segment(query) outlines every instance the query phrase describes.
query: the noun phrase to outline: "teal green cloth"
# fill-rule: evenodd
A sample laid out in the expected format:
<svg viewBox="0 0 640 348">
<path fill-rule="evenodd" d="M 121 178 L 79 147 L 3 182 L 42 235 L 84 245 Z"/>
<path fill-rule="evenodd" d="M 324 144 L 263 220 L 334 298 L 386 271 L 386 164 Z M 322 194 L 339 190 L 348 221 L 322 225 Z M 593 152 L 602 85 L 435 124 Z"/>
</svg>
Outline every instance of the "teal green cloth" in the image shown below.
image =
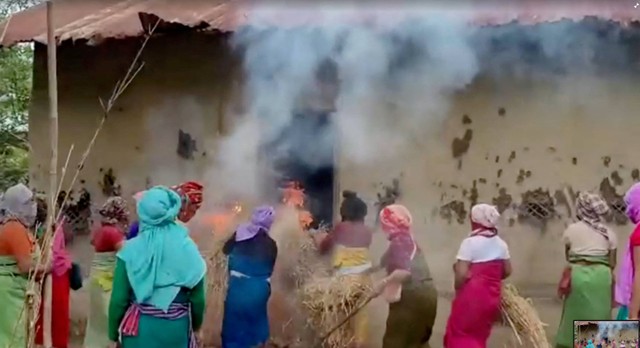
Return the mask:
<svg viewBox="0 0 640 348">
<path fill-rule="evenodd" d="M 125 262 L 129 281 L 133 290 L 136 303 L 150 304 L 161 310 L 167 310 L 182 288 L 191 289 L 203 279 L 206 272 L 206 265 L 196 245 L 189 236 L 187 228 L 176 220 L 181 207 L 181 199 L 178 194 L 166 187 L 158 186 L 144 192 L 137 205 L 140 227 L 139 236 L 126 242 L 117 257 Z"/>
<path fill-rule="evenodd" d="M 146 315 L 140 315 L 138 336 L 124 336 L 121 343 L 123 348 L 154 348 L 177 347 L 187 347 L 189 330 L 189 323 L 195 331 L 199 330 L 202 324 L 204 316 L 206 293 L 205 295 L 206 281 L 204 277 L 193 289 L 182 289 L 175 298 L 174 303 L 189 303 L 191 307 L 191 317 L 185 317 L 173 320 L 162 319 Z M 119 326 L 133 298 L 133 293 L 128 279 L 126 266 L 122 260 L 117 261 L 113 283 L 113 291 L 111 297 L 109 309 L 109 339 L 114 342 L 119 341 Z"/>
<path fill-rule="evenodd" d="M 575 255 L 570 255 L 569 260 L 571 264 L 571 290 L 568 296 L 564 299 L 562 315 L 556 338 L 556 347 L 565 348 L 573 348 L 574 340 L 574 320 L 611 320 L 612 282 L 612 273 L 608 261 L 608 256 L 599 257 Z M 588 265 L 580 264 L 575 262 L 588 262 Z"/>
<path fill-rule="evenodd" d="M 629 313 L 628 308 L 627 306 L 623 305 L 618 310 L 616 320 L 621 321 L 628 320 Z"/>
</svg>

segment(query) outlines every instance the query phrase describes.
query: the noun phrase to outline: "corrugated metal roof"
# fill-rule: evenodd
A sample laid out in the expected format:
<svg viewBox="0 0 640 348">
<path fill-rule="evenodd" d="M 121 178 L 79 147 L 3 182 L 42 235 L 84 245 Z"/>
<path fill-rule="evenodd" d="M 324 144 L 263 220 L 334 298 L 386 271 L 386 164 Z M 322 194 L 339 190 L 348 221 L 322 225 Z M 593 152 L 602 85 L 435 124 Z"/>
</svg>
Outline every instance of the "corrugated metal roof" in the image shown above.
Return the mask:
<svg viewBox="0 0 640 348">
<path fill-rule="evenodd" d="M 58 0 L 53 3 L 56 23 L 56 34 L 61 40 L 78 39 L 99 40 L 103 38 L 119 38 L 137 36 L 144 33 L 144 15 L 154 15 L 163 20 L 165 25 L 169 23 L 206 30 L 233 31 L 247 22 L 256 7 L 242 0 L 100 0 Z M 587 17 L 594 17 L 626 24 L 640 20 L 640 5 L 636 6 L 636 1 L 624 0 L 596 1 L 592 0 L 559 1 L 521 0 L 468 6 L 463 9 L 447 7 L 447 11 L 460 11 L 469 17 L 475 25 L 499 25 L 515 22 L 526 25 L 565 20 L 581 20 Z M 16 43 L 32 41 L 46 43 L 46 6 L 42 4 L 16 14 L 10 19 L 0 23 L 0 35 L 5 34 L 0 42 L 0 46 L 10 46 Z M 284 11 L 278 11 L 270 16 L 260 15 L 262 19 L 276 25 L 296 25 L 319 21 L 323 13 L 314 9 L 300 11 L 285 4 Z M 346 17 L 358 21 L 367 20 L 372 17 L 383 18 L 392 21 L 413 12 L 389 7 L 382 9 L 375 7 L 375 9 L 358 9 Z"/>
</svg>

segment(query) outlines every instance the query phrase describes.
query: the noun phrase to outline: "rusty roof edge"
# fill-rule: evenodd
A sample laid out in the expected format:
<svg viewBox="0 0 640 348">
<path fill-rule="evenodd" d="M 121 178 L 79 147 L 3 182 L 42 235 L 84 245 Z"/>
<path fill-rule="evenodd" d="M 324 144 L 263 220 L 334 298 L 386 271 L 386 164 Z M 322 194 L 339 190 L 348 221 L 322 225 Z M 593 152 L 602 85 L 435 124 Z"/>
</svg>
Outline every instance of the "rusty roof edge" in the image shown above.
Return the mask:
<svg viewBox="0 0 640 348">
<path fill-rule="evenodd" d="M 218 19 L 212 19 L 206 20 L 202 18 L 192 23 L 176 18 L 165 18 L 160 14 L 161 10 L 146 8 L 136 12 L 138 18 L 139 30 L 132 32 L 117 32 L 102 36 L 99 29 L 88 35 L 83 35 L 83 29 L 91 23 L 106 21 L 117 13 L 100 16 L 100 13 L 114 12 L 112 7 L 99 10 L 92 14 L 72 21 L 56 29 L 57 35 L 62 40 L 58 42 L 68 41 L 85 40 L 91 41 L 97 38 L 102 39 L 124 39 L 144 35 L 146 31 L 140 18 L 139 14 L 149 14 L 157 17 L 166 23 L 173 24 L 178 24 L 192 29 L 210 32 L 217 31 L 224 33 L 232 33 L 236 28 L 224 28 L 217 24 Z M 490 19 L 480 16 L 471 21 L 471 24 L 483 27 L 496 27 L 514 24 L 530 26 L 568 21 L 577 22 L 591 18 L 618 23 L 625 26 L 631 23 L 636 23 L 640 20 L 632 16 L 625 18 L 615 18 L 594 14 L 585 14 L 574 17 L 563 15 L 545 20 L 541 20 L 533 16 L 513 16 L 507 19 Z M 15 14 L 0 22 L 0 48 L 13 46 L 19 43 L 34 42 L 46 44 L 46 34 L 39 33 L 32 37 L 5 42 L 6 35 L 10 30 L 12 21 L 17 16 L 24 16 L 40 10 L 44 5 L 40 4 Z M 132 0 L 126 0 L 121 3 L 128 3 Z M 82 27 L 77 24 L 88 23 Z M 203 28 L 204 23 L 209 25 Z M 64 28 L 73 28 L 68 31 Z"/>
</svg>

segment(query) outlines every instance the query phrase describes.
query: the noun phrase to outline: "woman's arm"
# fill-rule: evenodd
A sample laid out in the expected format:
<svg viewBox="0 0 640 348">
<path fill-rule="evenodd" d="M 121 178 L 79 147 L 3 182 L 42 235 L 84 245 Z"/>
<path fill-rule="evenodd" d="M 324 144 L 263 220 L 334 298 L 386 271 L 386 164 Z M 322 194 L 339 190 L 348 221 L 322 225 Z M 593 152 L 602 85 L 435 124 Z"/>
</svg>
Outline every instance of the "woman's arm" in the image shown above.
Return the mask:
<svg viewBox="0 0 640 348">
<path fill-rule="evenodd" d="M 203 322 L 206 305 L 205 301 L 206 297 L 206 280 L 204 276 L 203 278 L 192 290 L 190 295 L 191 311 L 191 317 L 192 327 L 194 331 L 198 331 L 201 327 Z"/>
<path fill-rule="evenodd" d="M 635 271 L 634 272 L 634 276 L 632 290 L 632 294 L 630 303 L 629 308 L 629 320 L 638 320 L 638 314 L 640 311 L 640 246 L 633 246 L 633 262 Z"/>
<path fill-rule="evenodd" d="M 505 279 L 509 277 L 512 273 L 512 265 L 510 261 L 510 259 L 506 259 L 505 261 L 504 259 L 504 270 L 503 279 Z"/>
<path fill-rule="evenodd" d="M 132 289 L 128 280 L 125 262 L 118 258 L 116 264 L 113 281 L 113 286 L 108 311 L 108 331 L 109 339 L 113 342 L 117 342 L 119 338 L 119 327 L 124 316 L 128 308 L 132 293 Z"/>
<path fill-rule="evenodd" d="M 454 286 L 455 290 L 459 290 L 464 284 L 467 280 L 470 266 L 470 262 L 468 261 L 458 260 L 454 265 Z"/>
</svg>

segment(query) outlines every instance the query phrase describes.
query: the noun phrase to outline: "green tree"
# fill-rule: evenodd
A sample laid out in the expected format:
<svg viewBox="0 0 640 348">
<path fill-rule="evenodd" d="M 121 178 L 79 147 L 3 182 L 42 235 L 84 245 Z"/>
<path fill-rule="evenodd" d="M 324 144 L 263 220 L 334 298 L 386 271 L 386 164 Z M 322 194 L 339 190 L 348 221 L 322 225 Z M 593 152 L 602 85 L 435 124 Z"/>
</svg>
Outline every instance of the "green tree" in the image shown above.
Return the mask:
<svg viewBox="0 0 640 348">
<path fill-rule="evenodd" d="M 31 44 L 21 44 L 8 48 L 0 48 L 0 190 L 4 190 L 9 186 L 19 182 L 26 182 L 28 178 L 28 162 L 29 146 L 27 141 L 28 127 L 28 111 L 30 99 L 32 82 L 32 71 L 33 49 Z M 27 0 L 0 0 L 0 19 L 8 19 L 12 14 L 35 4 L 39 1 Z M 5 26 L 0 23 L 0 35 L 3 35 L 1 30 Z"/>
</svg>

